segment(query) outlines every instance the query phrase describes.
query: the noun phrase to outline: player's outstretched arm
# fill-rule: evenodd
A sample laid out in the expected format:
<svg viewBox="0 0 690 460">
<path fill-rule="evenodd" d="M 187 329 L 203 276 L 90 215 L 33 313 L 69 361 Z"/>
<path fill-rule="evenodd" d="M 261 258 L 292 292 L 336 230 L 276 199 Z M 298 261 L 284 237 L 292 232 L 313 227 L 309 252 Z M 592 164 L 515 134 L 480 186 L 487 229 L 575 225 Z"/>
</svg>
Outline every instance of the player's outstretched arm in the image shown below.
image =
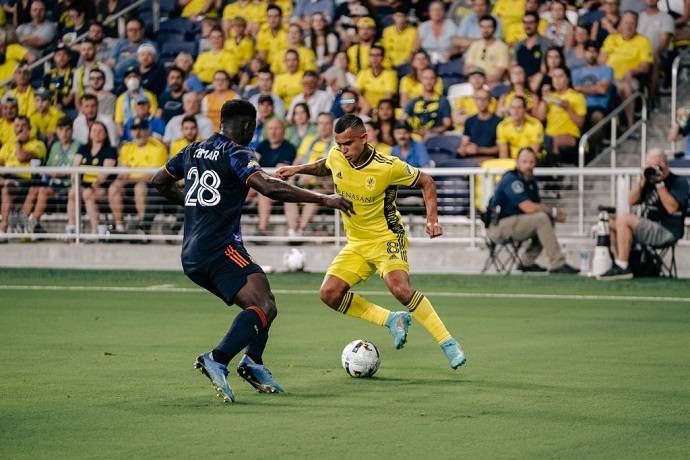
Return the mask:
<svg viewBox="0 0 690 460">
<path fill-rule="evenodd" d="M 437 198 L 437 194 L 435 182 L 431 176 L 423 172 L 422 171 L 416 185 L 422 189 L 426 212 L 427 221 L 426 226 L 426 232 L 430 238 L 435 238 L 443 234 L 442 226 L 438 223 Z"/>
<path fill-rule="evenodd" d="M 275 175 L 277 178 L 285 180 L 290 177 L 296 174 L 303 174 L 317 176 L 327 176 L 331 175 L 331 171 L 326 165 L 326 159 L 322 159 L 315 162 L 302 165 L 283 166 L 276 170 Z"/>
<path fill-rule="evenodd" d="M 274 200 L 286 202 L 298 202 L 317 203 L 333 209 L 337 209 L 349 216 L 354 214 L 354 209 L 351 201 L 336 194 L 326 195 L 305 190 L 278 179 L 268 176 L 264 171 L 260 171 L 248 177 L 247 185 L 256 190 L 263 195 Z"/>
<path fill-rule="evenodd" d="M 184 206 L 184 192 L 175 184 L 179 179 L 172 176 L 165 168 L 161 168 L 152 178 L 150 182 L 162 195 L 170 201 L 181 206 Z"/>
</svg>

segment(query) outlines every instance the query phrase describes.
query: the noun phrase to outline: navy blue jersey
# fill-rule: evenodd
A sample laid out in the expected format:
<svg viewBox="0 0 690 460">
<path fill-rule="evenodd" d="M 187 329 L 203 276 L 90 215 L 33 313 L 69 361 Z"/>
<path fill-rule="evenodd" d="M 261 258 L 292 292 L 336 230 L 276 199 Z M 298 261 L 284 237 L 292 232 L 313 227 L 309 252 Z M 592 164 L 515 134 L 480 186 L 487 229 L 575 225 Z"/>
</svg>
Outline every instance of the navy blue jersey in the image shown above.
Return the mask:
<svg viewBox="0 0 690 460">
<path fill-rule="evenodd" d="M 181 258 L 186 272 L 224 252 L 228 245 L 242 245 L 240 222 L 243 206 L 249 189 L 246 182 L 249 177 L 261 169 L 252 151 L 247 147 L 236 144 L 220 133 L 216 133 L 207 140 L 193 143 L 187 146 L 166 164 L 166 169 L 174 178 L 185 178 L 185 204 L 184 235 Z"/>
<path fill-rule="evenodd" d="M 519 207 L 519 204 L 528 200 L 538 203 L 540 202 L 539 190 L 537 182 L 534 178 L 527 180 L 516 170 L 512 170 L 505 173 L 496 188 L 495 193 L 491 201 L 491 206 L 500 206 L 500 212 L 499 217 L 503 218 L 524 213 Z"/>
</svg>

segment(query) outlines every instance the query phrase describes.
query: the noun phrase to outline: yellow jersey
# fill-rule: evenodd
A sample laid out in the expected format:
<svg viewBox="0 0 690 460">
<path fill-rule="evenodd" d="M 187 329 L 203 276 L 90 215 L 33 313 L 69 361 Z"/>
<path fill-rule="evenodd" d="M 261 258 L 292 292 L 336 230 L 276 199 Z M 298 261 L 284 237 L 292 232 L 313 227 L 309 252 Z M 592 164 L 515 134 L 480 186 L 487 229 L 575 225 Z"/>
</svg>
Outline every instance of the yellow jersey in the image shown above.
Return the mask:
<svg viewBox="0 0 690 460">
<path fill-rule="evenodd" d="M 14 144 L 16 141 L 13 125 L 13 122 L 8 121 L 4 118 L 0 118 L 0 145 L 2 145 L 10 143 Z M 36 127 L 33 123 L 31 124 L 30 137 L 31 139 L 35 139 L 37 135 L 37 131 Z"/>
<path fill-rule="evenodd" d="M 371 145 L 367 145 L 363 154 L 366 160 L 359 166 L 354 166 L 345 157 L 338 147 L 334 146 L 328 154 L 326 165 L 331 171 L 336 193 L 352 201 L 355 213 L 351 217 L 341 212 L 348 241 L 353 242 L 389 239 L 393 236 L 401 239 L 405 237 L 405 232 L 402 217 L 396 207 L 397 186 L 415 186 L 422 172 L 395 157 L 386 156 L 376 151 Z"/>
<path fill-rule="evenodd" d="M 546 126 L 545 134 L 549 136 L 570 135 L 576 138 L 580 138 L 580 129 L 571 119 L 566 110 L 559 105 L 552 103 L 547 103 Z M 565 100 L 569 103 L 575 113 L 580 116 L 586 115 L 587 109 L 585 96 L 570 87 L 565 92 L 560 94 L 553 92 L 549 94 L 550 97 Z"/>
<path fill-rule="evenodd" d="M 458 111 L 462 110 L 464 114 L 472 116 L 478 113 L 478 109 L 475 101 L 473 96 L 461 96 L 455 100 L 453 111 Z M 492 96 L 488 109 L 490 113 L 495 113 L 497 106 L 497 100 Z"/>
<path fill-rule="evenodd" d="M 239 68 L 233 54 L 224 49 L 217 52 L 207 51 L 199 54 L 194 64 L 193 69 L 194 73 L 198 76 L 201 81 L 208 84 L 212 82 L 216 71 L 224 71 L 231 75 L 236 74 Z"/>
<path fill-rule="evenodd" d="M 240 0 L 227 5 L 223 10 L 222 18 L 225 20 L 231 20 L 238 16 L 244 18 L 249 23 L 263 23 L 266 19 L 266 10 L 267 6 L 264 1 L 251 1 L 251 0 L 243 4 Z"/>
<path fill-rule="evenodd" d="M 7 167 L 26 167 L 30 166 L 30 161 L 20 162 L 16 155 L 16 145 L 13 141 L 12 143 L 4 144 L 0 150 L 0 161 Z M 35 158 L 43 160 L 46 155 L 46 147 L 44 143 L 39 140 L 30 140 L 22 145 L 23 150 L 32 152 Z M 28 180 L 32 178 L 30 173 L 17 173 L 13 176 Z"/>
<path fill-rule="evenodd" d="M 180 138 L 172 142 L 169 153 L 169 157 L 171 158 L 179 153 L 183 148 L 192 143 L 184 138 Z M 204 140 L 199 135 L 194 141 L 194 142 Z"/>
<path fill-rule="evenodd" d="M 371 44 L 362 44 L 356 43 L 347 48 L 346 52 L 348 59 L 348 67 L 351 73 L 356 75 L 362 70 L 369 68 L 369 63 Z M 385 54 L 383 62 L 383 67 L 389 67 L 389 56 Z M 382 45 L 381 42 L 376 42 L 375 45 Z"/>
<path fill-rule="evenodd" d="M 248 36 L 243 36 L 238 43 L 235 37 L 231 37 L 226 40 L 224 44 L 224 49 L 232 56 L 232 60 L 237 68 L 239 68 L 248 63 L 254 54 L 255 50 L 255 44 L 253 39 Z"/>
<path fill-rule="evenodd" d="M 207 2 L 207 0 L 190 0 L 184 7 L 180 15 L 181 17 L 188 18 L 199 15 L 202 10 Z M 214 18 L 217 16 L 215 9 L 211 8 L 209 11 L 204 14 L 205 17 Z"/>
<path fill-rule="evenodd" d="M 399 31 L 394 24 L 387 27 L 383 30 L 382 41 L 382 45 L 385 50 L 385 54 L 392 65 L 397 66 L 407 63 L 411 58 L 413 50 L 414 51 L 417 38 L 417 32 L 416 28 L 409 25 Z"/>
<path fill-rule="evenodd" d="M 299 161 L 300 164 L 312 163 L 324 158 L 331 148 L 333 144 L 333 138 L 330 138 L 326 141 L 322 140 L 318 134 L 312 134 L 304 137 L 298 148 L 296 157 Z"/>
<path fill-rule="evenodd" d="M 530 91 L 526 89 L 524 96 L 527 111 L 531 112 L 535 106 L 536 100 L 536 96 Z M 503 107 L 507 109 L 509 108 L 516 94 L 514 90 L 510 90 L 504 97 Z"/>
<path fill-rule="evenodd" d="M 116 101 L 114 117 L 114 121 L 119 124 L 124 124 L 127 118 L 125 107 L 128 94 L 125 92 L 118 97 Z M 149 113 L 152 117 L 158 107 L 157 102 L 157 98 L 154 94 L 147 90 L 143 89 L 143 93 L 148 99 L 150 103 L 150 108 Z M 130 112 L 134 117 L 135 111 L 135 101 L 136 97 L 129 97 L 129 106 Z"/>
<path fill-rule="evenodd" d="M 423 86 L 420 82 L 416 80 L 410 75 L 404 75 L 400 80 L 399 92 L 406 94 L 409 100 L 414 99 L 423 95 Z M 434 87 L 434 93 L 440 96 L 443 94 L 443 83 L 441 78 L 437 78 L 437 81 Z"/>
<path fill-rule="evenodd" d="M 302 71 L 298 71 L 293 74 L 287 73 L 283 73 L 276 75 L 273 88 L 275 94 L 283 100 L 285 107 L 289 107 L 292 100 L 298 94 L 302 93 L 303 89 L 302 83 L 303 73 Z"/>
<path fill-rule="evenodd" d="M 57 128 L 57 122 L 66 115 L 56 107 L 52 106 L 48 108 L 48 113 L 44 115 L 37 111 L 30 117 L 32 127 L 36 127 L 37 132 L 41 136 L 46 136 L 55 133 Z"/>
<path fill-rule="evenodd" d="M 122 146 L 119 157 L 119 165 L 135 168 L 156 168 L 164 165 L 168 158 L 168 153 L 165 144 L 155 138 L 151 137 L 144 146 L 139 146 L 134 142 L 127 142 Z M 129 175 L 129 178 L 136 179 L 144 177 L 144 174 L 133 173 Z"/>
<path fill-rule="evenodd" d="M 18 115 L 23 116 L 31 117 L 36 111 L 35 94 L 32 87 L 28 85 L 28 87 L 24 92 L 19 92 L 16 88 L 8 90 L 7 94 L 14 96 L 17 100 L 18 106 Z"/>
<path fill-rule="evenodd" d="M 606 62 L 614 71 L 614 75 L 616 79 L 620 79 L 627 72 L 643 63 L 652 63 L 653 59 L 651 43 L 647 37 L 637 34 L 629 40 L 625 40 L 621 34 L 608 35 L 602 46 L 601 52 L 608 54 Z"/>
<path fill-rule="evenodd" d="M 267 23 L 258 31 L 256 42 L 256 51 L 262 52 L 266 55 L 267 63 L 272 64 L 271 60 L 275 55 L 284 56 L 284 51 L 287 50 L 287 26 L 283 25 L 281 27 L 275 34 Z M 282 54 L 278 53 L 282 50 Z"/>
<path fill-rule="evenodd" d="M 498 145 L 507 145 L 509 148 L 510 157 L 516 159 L 521 148 L 537 145 L 539 146 L 538 156 L 540 156 L 544 138 L 544 130 L 540 121 L 530 116 L 526 116 L 525 120 L 522 126 L 518 128 L 510 117 L 507 117 L 498 124 L 496 132 L 497 142 Z"/>
<path fill-rule="evenodd" d="M 297 51 L 299 58 L 299 71 L 316 70 L 316 56 L 313 49 L 301 46 L 294 51 Z M 271 62 L 270 69 L 276 74 L 287 72 L 284 61 L 285 55 L 287 48 L 283 49 L 280 49 L 275 52 L 269 62 Z"/>
<path fill-rule="evenodd" d="M 519 39 L 519 32 L 522 31 L 522 19 L 525 13 L 525 4 L 524 0 L 497 0 L 494 5 L 492 11 L 493 15 L 500 19 L 504 33 L 504 41 L 510 46 Z"/>
<path fill-rule="evenodd" d="M 390 93 L 391 97 L 396 93 L 398 84 L 396 71 L 388 69 L 383 69 L 379 75 L 375 76 L 370 68 L 366 68 L 358 73 L 356 78 L 355 87 L 361 91 L 362 95 L 369 103 L 372 107 L 376 108 L 380 100 L 386 97 L 387 93 Z"/>
</svg>

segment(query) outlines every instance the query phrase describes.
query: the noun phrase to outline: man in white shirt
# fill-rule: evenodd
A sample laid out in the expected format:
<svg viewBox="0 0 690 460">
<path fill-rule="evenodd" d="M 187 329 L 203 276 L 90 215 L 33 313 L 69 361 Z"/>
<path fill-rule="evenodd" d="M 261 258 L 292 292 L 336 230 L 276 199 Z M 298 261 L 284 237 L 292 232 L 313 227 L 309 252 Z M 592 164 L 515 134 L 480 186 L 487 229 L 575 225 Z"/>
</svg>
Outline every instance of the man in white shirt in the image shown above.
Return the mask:
<svg viewBox="0 0 690 460">
<path fill-rule="evenodd" d="M 182 128 L 182 120 L 187 116 L 194 116 L 196 120 L 200 136 L 205 139 L 211 136 L 220 127 L 214 127 L 209 118 L 201 114 L 201 101 L 200 97 L 197 93 L 189 92 L 183 95 L 183 113 L 170 119 L 166 126 L 164 137 L 164 142 L 169 145 L 174 141 L 183 137 Z"/>
<path fill-rule="evenodd" d="M 654 59 L 650 82 L 650 90 L 652 95 L 656 94 L 660 70 L 668 56 L 668 50 L 671 39 L 675 32 L 675 25 L 673 17 L 667 13 L 660 11 L 657 4 L 657 0 L 645 0 L 645 8 L 643 12 L 639 14 L 637 32 L 645 36 L 651 41 Z"/>
<path fill-rule="evenodd" d="M 100 121 L 106 126 L 110 142 L 112 146 L 117 146 L 119 141 L 115 124 L 112 118 L 98 114 L 98 99 L 96 95 L 86 93 L 82 98 L 80 106 L 80 112 L 73 124 L 73 138 L 80 143 L 84 145 L 88 144 L 89 132 L 90 127 L 94 121 Z"/>
<path fill-rule="evenodd" d="M 55 37 L 57 32 L 57 28 L 55 23 L 45 20 L 46 7 L 43 0 L 35 0 L 31 3 L 30 10 L 31 22 L 19 25 L 16 30 L 19 43 L 25 47 L 36 56 L 41 56 L 44 49 L 52 42 Z"/>
<path fill-rule="evenodd" d="M 294 108 L 298 103 L 306 103 L 309 107 L 312 122 L 316 122 L 319 114 L 323 112 L 330 112 L 333 102 L 333 97 L 325 91 L 318 89 L 319 73 L 309 70 L 304 72 L 302 80 L 303 88 L 303 92 L 292 99 L 288 113 L 288 119 L 291 119 Z"/>
</svg>

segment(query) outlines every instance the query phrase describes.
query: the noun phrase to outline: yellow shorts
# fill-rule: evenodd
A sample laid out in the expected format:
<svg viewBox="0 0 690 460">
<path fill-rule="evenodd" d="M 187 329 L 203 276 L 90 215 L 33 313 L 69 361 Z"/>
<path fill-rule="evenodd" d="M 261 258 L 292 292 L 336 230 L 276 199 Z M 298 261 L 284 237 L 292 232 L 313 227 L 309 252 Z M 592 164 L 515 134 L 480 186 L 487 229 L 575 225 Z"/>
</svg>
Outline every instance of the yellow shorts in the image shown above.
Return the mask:
<svg viewBox="0 0 690 460">
<path fill-rule="evenodd" d="M 347 282 L 350 287 L 360 282 L 367 280 L 374 272 L 378 272 L 382 278 L 392 271 L 401 270 L 409 273 L 409 265 L 407 259 L 408 240 L 404 234 L 399 237 L 393 237 L 376 241 L 350 242 L 339 252 L 327 270 L 327 275 L 333 275 Z"/>
</svg>

